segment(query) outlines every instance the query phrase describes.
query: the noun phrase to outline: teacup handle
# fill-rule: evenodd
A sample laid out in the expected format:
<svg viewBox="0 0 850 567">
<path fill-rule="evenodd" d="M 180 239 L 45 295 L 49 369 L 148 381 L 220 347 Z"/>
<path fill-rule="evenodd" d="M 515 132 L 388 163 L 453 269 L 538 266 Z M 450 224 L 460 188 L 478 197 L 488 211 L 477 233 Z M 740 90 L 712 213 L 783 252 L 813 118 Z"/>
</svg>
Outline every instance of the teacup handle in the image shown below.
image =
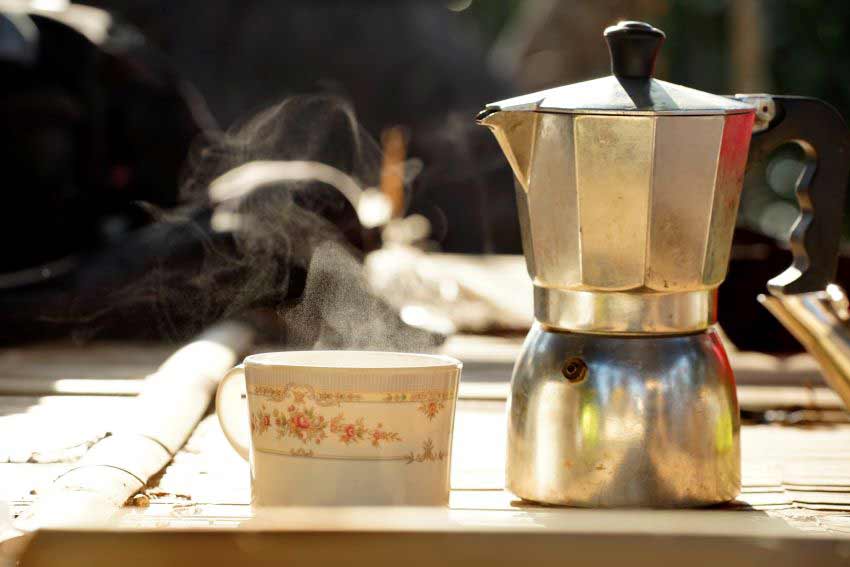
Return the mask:
<svg viewBox="0 0 850 567">
<path fill-rule="evenodd" d="M 248 461 L 249 453 L 250 433 L 241 400 L 241 390 L 240 383 L 244 383 L 244 365 L 240 364 L 228 371 L 219 384 L 216 396 L 216 412 L 224 435 L 239 455 Z"/>
</svg>

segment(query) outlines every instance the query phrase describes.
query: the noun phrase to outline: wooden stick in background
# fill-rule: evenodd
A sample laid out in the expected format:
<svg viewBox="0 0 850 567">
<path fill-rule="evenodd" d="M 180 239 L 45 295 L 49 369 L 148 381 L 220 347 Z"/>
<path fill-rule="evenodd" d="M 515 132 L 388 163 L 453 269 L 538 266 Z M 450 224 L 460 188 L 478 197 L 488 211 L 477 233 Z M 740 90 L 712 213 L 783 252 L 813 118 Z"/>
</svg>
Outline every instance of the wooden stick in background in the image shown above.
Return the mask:
<svg viewBox="0 0 850 567">
<path fill-rule="evenodd" d="M 3 551 L 24 545 L 28 531 L 49 526 L 99 524 L 110 519 L 130 497 L 143 488 L 149 479 L 169 463 L 173 456 L 185 442 L 205 412 L 224 373 L 235 364 L 251 343 L 254 333 L 248 325 L 232 321 L 217 324 L 171 355 L 154 374 L 147 377 L 127 419 L 111 427 L 111 434 L 97 443 L 69 470 L 59 477 L 16 522 L 15 526 L 21 533 L 20 542 L 8 541 L 2 544 Z"/>
<path fill-rule="evenodd" d="M 404 164 L 406 157 L 406 145 L 404 133 L 401 127 L 396 126 L 383 130 L 381 138 L 383 158 L 381 169 L 380 189 L 392 204 L 392 218 L 400 218 L 404 211 Z"/>
</svg>

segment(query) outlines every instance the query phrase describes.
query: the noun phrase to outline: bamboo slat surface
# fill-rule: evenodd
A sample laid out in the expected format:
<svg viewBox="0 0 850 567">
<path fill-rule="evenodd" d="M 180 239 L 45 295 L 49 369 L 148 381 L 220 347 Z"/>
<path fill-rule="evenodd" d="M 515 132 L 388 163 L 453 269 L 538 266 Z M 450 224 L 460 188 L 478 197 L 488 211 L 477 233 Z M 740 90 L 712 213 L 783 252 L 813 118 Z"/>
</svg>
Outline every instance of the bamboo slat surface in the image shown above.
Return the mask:
<svg viewBox="0 0 850 567">
<path fill-rule="evenodd" d="M 116 395 L 110 381 L 134 382 L 156 368 L 173 350 L 157 345 L 110 345 L 81 348 L 54 345 L 0 352 L 0 501 L 8 501 L 14 514 L 20 514 L 46 485 L 70 466 L 124 416 L 133 391 Z M 850 539 L 850 422 L 834 418 L 840 406 L 832 393 L 821 388 L 808 360 L 797 357 L 793 371 L 775 385 L 767 379 L 776 368 L 789 368 L 789 362 L 755 357 L 767 363 L 760 375 L 755 362 L 750 366 L 748 384 L 738 389 L 745 408 L 810 408 L 807 425 L 744 425 L 742 432 L 744 490 L 739 499 L 723 509 L 752 515 L 756 522 L 776 519 L 796 533 L 814 533 Z M 459 338 L 448 345 L 448 351 L 466 362 L 456 423 L 452 475 L 451 511 L 487 524 L 486 518 L 520 532 L 524 523 L 555 516 L 567 521 L 576 510 L 544 508 L 519 501 L 503 490 L 504 398 L 511 362 L 518 346 L 516 340 L 485 338 Z M 206 416 L 174 459 L 146 488 L 148 507 L 128 506 L 119 521 L 122 528 L 195 529 L 241 529 L 256 520 L 251 510 L 248 467 L 227 444 L 213 415 Z M 40 395 L 33 386 L 31 395 L 21 394 L 20 381 L 34 377 L 53 383 L 74 377 L 104 384 L 105 395 L 85 389 L 86 395 L 75 395 L 72 382 L 66 391 Z M 734 531 L 734 525 L 725 526 L 718 511 L 706 511 L 720 530 Z M 829 422 L 810 419 L 822 412 L 832 412 Z M 796 385 L 787 377 L 797 371 L 804 386 Z"/>
</svg>

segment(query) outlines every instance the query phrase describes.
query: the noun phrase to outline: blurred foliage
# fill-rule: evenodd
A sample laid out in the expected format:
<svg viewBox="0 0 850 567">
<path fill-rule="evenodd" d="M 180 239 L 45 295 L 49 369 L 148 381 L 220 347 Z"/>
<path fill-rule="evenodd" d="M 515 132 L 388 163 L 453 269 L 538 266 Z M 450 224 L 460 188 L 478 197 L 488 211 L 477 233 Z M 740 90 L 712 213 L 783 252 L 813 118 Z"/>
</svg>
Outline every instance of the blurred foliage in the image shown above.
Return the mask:
<svg viewBox="0 0 850 567">
<path fill-rule="evenodd" d="M 772 92 L 813 96 L 833 104 L 847 120 L 850 116 L 850 66 L 847 61 L 850 50 L 850 3 L 846 0 L 773 0 L 764 3 L 771 8 L 766 13 L 766 37 Z M 847 245 L 850 240 L 850 200 L 846 200 L 845 205 L 843 244 Z"/>
<path fill-rule="evenodd" d="M 803 94 L 824 99 L 837 107 L 846 118 L 850 116 L 850 66 L 847 59 L 850 54 L 850 3 L 846 0 L 773 0 L 764 4 L 770 7 L 766 14 L 768 50 L 770 57 L 770 69 L 774 91 L 791 94 Z"/>
<path fill-rule="evenodd" d="M 850 3 L 846 0 L 762 0 L 763 29 L 770 84 L 764 87 L 773 92 L 787 94 L 803 94 L 824 99 L 836 106 L 846 116 L 850 116 L 850 65 L 846 64 L 850 50 Z M 713 92 L 733 92 L 735 88 L 731 81 L 728 27 L 729 8 L 734 0 L 672 0 L 666 21 L 659 24 L 669 33 L 665 52 L 669 61 L 669 78 L 676 82 Z"/>
<path fill-rule="evenodd" d="M 728 78 L 731 74 L 729 67 L 730 54 L 728 49 L 726 2 L 715 0 L 678 0 L 671 2 L 667 17 L 656 24 L 666 32 L 667 38 L 662 52 L 666 65 L 666 80 L 709 92 L 722 93 L 729 91 Z"/>
</svg>

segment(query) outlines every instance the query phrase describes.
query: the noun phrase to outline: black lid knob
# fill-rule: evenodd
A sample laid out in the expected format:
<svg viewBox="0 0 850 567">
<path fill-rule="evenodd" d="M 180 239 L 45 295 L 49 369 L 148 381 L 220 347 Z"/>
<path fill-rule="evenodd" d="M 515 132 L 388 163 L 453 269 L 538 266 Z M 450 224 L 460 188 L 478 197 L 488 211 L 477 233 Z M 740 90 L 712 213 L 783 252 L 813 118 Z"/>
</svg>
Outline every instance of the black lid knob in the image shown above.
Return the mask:
<svg viewBox="0 0 850 567">
<path fill-rule="evenodd" d="M 612 73 L 618 77 L 636 79 L 647 79 L 651 77 L 654 70 L 656 57 L 665 38 L 665 33 L 647 23 L 636 21 L 621 21 L 617 25 L 606 28 L 604 32 L 604 36 L 608 44 L 611 60 Z"/>
</svg>

